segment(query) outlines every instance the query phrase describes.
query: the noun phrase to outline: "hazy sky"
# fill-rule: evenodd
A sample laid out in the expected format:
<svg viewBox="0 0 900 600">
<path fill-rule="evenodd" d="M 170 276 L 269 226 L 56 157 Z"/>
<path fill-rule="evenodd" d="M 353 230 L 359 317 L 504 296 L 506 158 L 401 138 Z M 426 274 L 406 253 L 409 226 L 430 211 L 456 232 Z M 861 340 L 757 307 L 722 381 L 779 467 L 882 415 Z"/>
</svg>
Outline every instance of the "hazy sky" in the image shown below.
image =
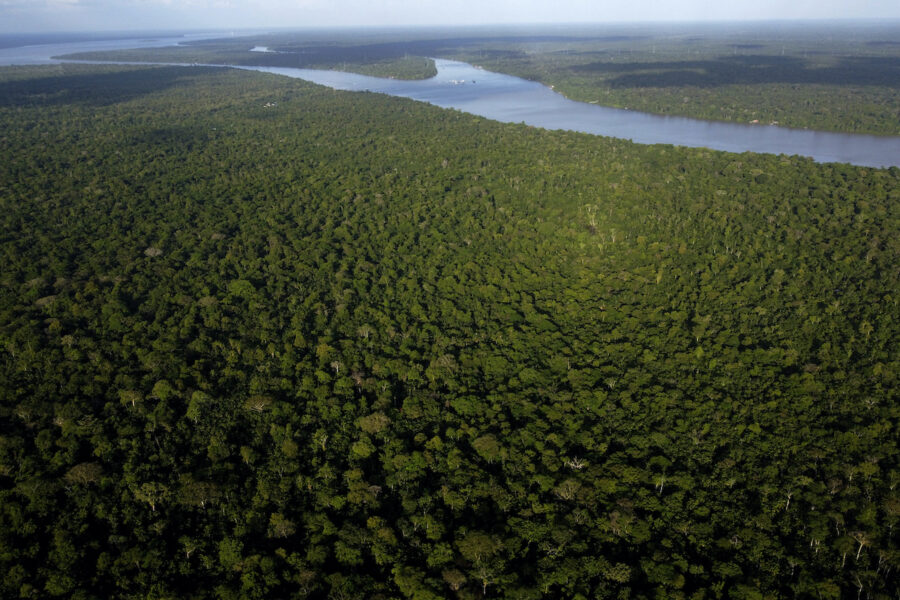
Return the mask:
<svg viewBox="0 0 900 600">
<path fill-rule="evenodd" d="M 552 0 L 0 0 L 0 31 L 15 33 L 82 30 L 243 28 L 384 25 L 536 23 L 575 22 L 739 20 L 865 18 L 900 18 L 900 0 Z"/>
</svg>

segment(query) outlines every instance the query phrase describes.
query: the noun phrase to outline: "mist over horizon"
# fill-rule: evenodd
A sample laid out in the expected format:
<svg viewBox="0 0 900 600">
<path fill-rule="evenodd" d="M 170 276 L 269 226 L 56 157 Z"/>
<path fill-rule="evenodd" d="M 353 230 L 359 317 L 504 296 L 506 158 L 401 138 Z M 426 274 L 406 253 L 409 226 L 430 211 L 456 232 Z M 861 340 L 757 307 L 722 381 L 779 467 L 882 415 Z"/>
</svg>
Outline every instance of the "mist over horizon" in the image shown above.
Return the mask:
<svg viewBox="0 0 900 600">
<path fill-rule="evenodd" d="M 486 2 L 467 0 L 458 3 L 414 2 L 407 0 L 386 0 L 382 2 L 305 0 L 299 3 L 282 0 L 193 0 L 176 4 L 168 0 L 0 0 L 0 34 L 15 34 L 59 32 L 96 32 L 228 30 L 415 27 L 450 26 L 507 26 L 699 23 L 718 22 L 888 20 L 900 19 L 900 3 L 883 0 L 852 2 L 840 0 L 794 2 L 788 7 L 774 0 L 742 0 L 729 4 L 687 0 L 666 3 L 659 0 L 637 0 L 626 5 L 611 2 L 593 3 L 582 0 L 563 0 L 552 5 L 534 0 L 514 3 L 509 0 Z"/>
</svg>

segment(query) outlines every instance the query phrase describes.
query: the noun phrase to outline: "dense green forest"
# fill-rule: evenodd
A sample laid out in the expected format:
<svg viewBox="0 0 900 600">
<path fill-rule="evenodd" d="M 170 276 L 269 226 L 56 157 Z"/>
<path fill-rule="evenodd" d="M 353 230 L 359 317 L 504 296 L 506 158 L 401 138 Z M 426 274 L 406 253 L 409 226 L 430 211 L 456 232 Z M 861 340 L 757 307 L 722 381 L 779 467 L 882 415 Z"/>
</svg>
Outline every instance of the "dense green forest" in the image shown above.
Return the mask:
<svg viewBox="0 0 900 600">
<path fill-rule="evenodd" d="M 708 119 L 858 133 L 900 135 L 900 25 L 891 22 L 880 25 L 859 23 L 804 26 L 774 23 L 740 27 L 666 26 L 613 30 L 602 36 L 586 31 L 582 36 L 535 41 L 511 39 L 455 47 L 452 56 L 493 70 L 543 82 L 575 100 L 654 113 Z"/>
<path fill-rule="evenodd" d="M 547 84 L 574 100 L 659 114 L 845 132 L 900 135 L 900 24 L 865 22 L 799 24 L 771 22 L 742 25 L 626 25 L 460 29 L 440 28 L 405 31 L 303 31 L 191 42 L 179 47 L 71 55 L 81 59 L 204 63 L 338 69 L 385 77 L 426 78 L 436 73 L 430 57 L 452 58 Z M 256 45 L 272 49 L 271 53 L 249 52 Z"/>
<path fill-rule="evenodd" d="M 398 98 L 336 91 L 267 74 L 204 68 L 64 65 L 0 69 L 0 574 L 0 598 L 392 598 L 896 598 L 900 593 L 898 428 L 899 170 L 817 164 L 802 158 L 635 145 L 625 141 L 499 123 Z"/>
<path fill-rule="evenodd" d="M 337 46 L 332 43 L 322 46 L 282 46 L 264 51 L 253 50 L 259 45 L 241 37 L 237 40 L 211 40 L 194 44 L 159 48 L 84 52 L 65 55 L 66 60 L 129 62 L 153 62 L 182 64 L 264 66 L 318 69 L 331 69 L 358 73 L 371 76 L 404 79 L 425 79 L 435 76 L 437 72 L 433 59 L 414 55 L 392 47 L 391 51 L 370 51 L 368 46 Z M 257 41 L 263 43 L 272 43 L 268 36 Z"/>
</svg>

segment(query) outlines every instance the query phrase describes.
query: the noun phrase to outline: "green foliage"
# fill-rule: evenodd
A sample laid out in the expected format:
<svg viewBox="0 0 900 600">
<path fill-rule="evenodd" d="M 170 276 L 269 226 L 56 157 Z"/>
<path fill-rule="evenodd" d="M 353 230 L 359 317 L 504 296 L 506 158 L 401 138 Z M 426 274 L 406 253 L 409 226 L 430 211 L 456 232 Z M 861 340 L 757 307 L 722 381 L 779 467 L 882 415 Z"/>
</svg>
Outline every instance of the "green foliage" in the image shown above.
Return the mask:
<svg viewBox="0 0 900 600">
<path fill-rule="evenodd" d="M 897 92 L 900 70 L 896 23 L 835 23 L 793 27 L 787 24 L 765 23 L 734 29 L 720 24 L 714 27 L 700 25 L 658 26 L 609 25 L 556 28 L 521 28 L 514 34 L 506 30 L 487 30 L 474 37 L 471 30 L 446 29 L 442 34 L 380 31 L 344 33 L 336 31 L 286 33 L 193 42 L 178 47 L 81 53 L 68 58 L 113 61 L 252 65 L 344 70 L 373 76 L 407 79 L 426 79 L 437 73 L 432 56 L 450 57 L 544 83 L 574 100 L 652 113 L 755 124 L 847 132 L 900 135 L 900 96 Z M 269 52 L 249 51 L 256 46 L 268 47 Z"/>
<path fill-rule="evenodd" d="M 500 35 L 441 44 L 429 56 L 450 56 L 498 71 L 542 82 L 574 100 L 645 112 L 735 122 L 860 133 L 900 135 L 898 83 L 900 79 L 900 55 L 897 44 L 885 39 L 897 39 L 896 25 L 833 23 L 800 28 L 763 24 L 735 29 L 720 24 L 714 28 L 700 25 L 578 28 L 557 36 L 540 35 L 516 37 Z"/>
<path fill-rule="evenodd" d="M 393 45 L 386 47 L 336 45 L 332 41 L 324 45 L 312 43 L 298 43 L 294 37 L 282 40 L 264 38 L 253 41 L 243 37 L 235 40 L 217 40 L 171 47 L 143 49 L 84 52 L 64 56 L 68 59 L 99 61 L 180 63 L 187 64 L 206 64 L 249 65 L 340 70 L 378 77 L 402 79 L 426 79 L 437 75 L 434 59 L 409 54 L 401 48 Z M 255 52 L 250 50 L 258 43 L 265 44 L 275 44 L 270 52 Z"/>
<path fill-rule="evenodd" d="M 897 236 L 900 171 L 815 164 L 805 159 L 660 147 L 497 123 L 396 98 L 338 92 L 258 73 L 221 70 L 68 65 L 0 70 L 0 505 L 0 596 L 112 598 L 475 597 L 524 598 L 896 597 L 898 498 Z"/>
</svg>

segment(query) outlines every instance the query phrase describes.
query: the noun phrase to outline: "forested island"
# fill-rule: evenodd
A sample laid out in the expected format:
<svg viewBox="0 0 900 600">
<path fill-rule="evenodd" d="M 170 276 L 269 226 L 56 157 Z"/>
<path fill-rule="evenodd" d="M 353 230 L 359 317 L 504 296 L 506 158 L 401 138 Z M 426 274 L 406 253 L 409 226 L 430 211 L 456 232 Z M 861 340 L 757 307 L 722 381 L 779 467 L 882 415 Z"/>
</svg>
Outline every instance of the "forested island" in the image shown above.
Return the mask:
<svg viewBox="0 0 900 600">
<path fill-rule="evenodd" d="M 0 571 L 0 597 L 101 599 L 436 598 L 895 598 L 900 593 L 898 427 L 899 171 L 814 163 L 804 158 L 637 145 L 620 140 L 499 123 L 398 98 L 333 90 L 273 75 L 226 69 L 63 64 L 0 69 Z"/>
</svg>

